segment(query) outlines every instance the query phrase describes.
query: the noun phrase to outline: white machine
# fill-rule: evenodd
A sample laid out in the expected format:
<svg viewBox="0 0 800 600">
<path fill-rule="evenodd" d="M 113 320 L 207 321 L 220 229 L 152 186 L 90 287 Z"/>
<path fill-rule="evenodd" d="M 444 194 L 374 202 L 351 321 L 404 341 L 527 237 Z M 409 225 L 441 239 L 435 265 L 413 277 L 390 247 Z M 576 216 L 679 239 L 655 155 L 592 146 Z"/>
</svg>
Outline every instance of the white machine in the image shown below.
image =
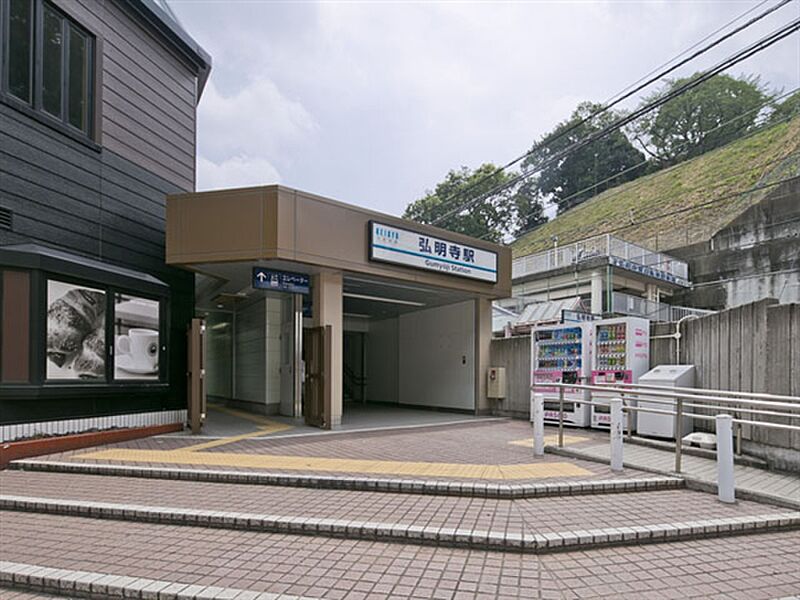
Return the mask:
<svg viewBox="0 0 800 600">
<path fill-rule="evenodd" d="M 587 322 L 535 327 L 531 334 L 531 382 L 537 392 L 545 393 L 544 417 L 546 422 L 557 423 L 559 419 L 558 389 L 547 384 L 552 383 L 572 383 L 583 384 L 588 383 L 591 365 L 592 341 L 592 322 Z M 590 419 L 590 407 L 585 404 L 576 404 L 576 400 L 588 401 L 588 390 L 566 388 L 564 392 L 564 412 L 563 419 L 566 424 L 582 427 L 588 426 Z"/>
<path fill-rule="evenodd" d="M 650 351 L 650 322 L 646 319 L 635 317 L 623 317 L 619 318 L 602 319 L 592 322 L 594 345 L 591 379 L 593 385 L 604 383 L 637 383 L 642 375 L 649 369 Z M 599 406 L 591 405 L 591 426 L 598 428 L 610 428 L 610 412 L 607 404 Z M 602 403 L 619 394 L 611 392 L 592 392 L 591 397 L 594 402 Z M 636 412 L 633 416 L 633 428 L 636 429 Z M 628 420 L 624 419 L 626 431 Z M 635 406 L 635 400 L 629 403 Z"/>
<path fill-rule="evenodd" d="M 639 378 L 639 383 L 667 388 L 681 387 L 688 388 L 695 386 L 695 365 L 659 365 L 646 373 Z M 638 427 L 637 431 L 639 435 L 675 439 L 676 416 L 657 413 L 638 412 Z M 638 407 L 675 411 L 675 398 L 655 397 L 659 402 L 648 401 L 645 395 L 639 395 Z M 691 417 L 683 416 L 681 423 L 682 436 L 692 432 L 693 428 L 693 422 Z M 668 401 L 673 404 L 666 404 L 662 401 Z M 688 408 L 685 412 L 692 412 Z"/>
</svg>

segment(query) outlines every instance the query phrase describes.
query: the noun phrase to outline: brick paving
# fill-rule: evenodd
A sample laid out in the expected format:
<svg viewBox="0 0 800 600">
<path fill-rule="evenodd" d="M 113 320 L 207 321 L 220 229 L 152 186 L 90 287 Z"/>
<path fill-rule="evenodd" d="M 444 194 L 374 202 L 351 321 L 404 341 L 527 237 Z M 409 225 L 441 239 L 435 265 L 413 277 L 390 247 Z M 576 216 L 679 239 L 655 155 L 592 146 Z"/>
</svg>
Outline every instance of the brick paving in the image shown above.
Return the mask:
<svg viewBox="0 0 800 600">
<path fill-rule="evenodd" d="M 719 503 L 713 495 L 686 490 L 675 490 L 507 500 L 318 489 L 271 487 L 115 477 L 112 484 L 109 477 L 56 473 L 0 471 L 0 489 L 4 495 L 105 502 L 147 506 L 236 512 L 325 519 L 342 519 L 430 527 L 441 527 L 500 532 L 537 533 L 671 523 L 706 519 L 751 516 L 776 512 L 772 507 L 744 501 L 729 505 Z"/>
<path fill-rule="evenodd" d="M 20 513 L 2 513 L 4 542 L 0 550 L 0 559 L 63 569 L 73 569 L 178 582 L 337 599 L 432 598 L 595 598 L 744 598 L 755 600 L 792 595 L 800 588 L 800 532 L 753 535 L 749 537 L 594 550 L 541 556 L 336 539 L 93 520 L 74 517 Z"/>
<path fill-rule="evenodd" d="M 195 464 L 185 464 L 180 457 L 170 457 L 170 451 L 182 452 L 198 443 L 190 438 L 172 437 L 157 437 L 39 457 L 32 460 L 69 461 L 93 464 L 110 464 L 170 468 L 177 464 L 184 469 L 207 469 L 219 466 L 202 462 L 204 456 L 214 459 L 213 455 L 255 457 L 284 456 L 352 460 L 436 463 L 463 465 L 507 466 L 511 472 L 517 466 L 553 467 L 553 475 L 532 478 L 514 477 L 514 482 L 559 482 L 565 478 L 556 474 L 565 459 L 551 455 L 534 459 L 531 449 L 512 443 L 531 436 L 530 424 L 518 421 L 492 421 L 485 423 L 470 423 L 436 428 L 378 432 L 242 440 L 190 453 Z M 631 468 L 620 474 L 612 472 L 608 466 L 596 462 L 570 459 L 568 463 L 581 471 L 571 475 L 583 479 L 620 479 L 643 477 L 643 473 Z M 132 460 L 111 460 L 89 456 L 113 449 L 147 450 L 148 462 Z M 403 477 L 389 472 L 369 473 L 354 471 L 338 471 L 342 475 L 368 478 Z M 259 468 L 240 464 L 224 468 L 245 472 L 271 471 L 269 466 Z M 305 475 L 330 475 L 329 471 L 281 469 L 283 473 L 301 473 Z M 441 477 L 426 475 L 423 467 L 413 477 L 441 481 Z M 473 481 L 481 477 L 448 477 L 454 481 Z M 164 462 L 158 462 L 158 455 L 152 452 L 163 452 Z"/>
</svg>

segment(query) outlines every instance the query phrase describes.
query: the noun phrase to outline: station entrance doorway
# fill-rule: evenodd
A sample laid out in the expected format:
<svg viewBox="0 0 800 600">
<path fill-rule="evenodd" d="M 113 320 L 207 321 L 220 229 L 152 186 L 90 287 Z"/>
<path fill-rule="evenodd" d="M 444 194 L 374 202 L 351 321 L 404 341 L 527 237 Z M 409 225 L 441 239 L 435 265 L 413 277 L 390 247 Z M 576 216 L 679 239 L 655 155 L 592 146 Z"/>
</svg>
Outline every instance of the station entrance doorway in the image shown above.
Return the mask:
<svg viewBox="0 0 800 600">
<path fill-rule="evenodd" d="M 511 288 L 511 254 L 509 248 L 280 186 L 263 187 L 175 195 L 167 198 L 167 262 L 196 272 L 196 312 L 208 322 L 207 385 L 209 398 L 237 408 L 334 429 L 347 422 L 349 408 L 376 406 L 425 408 L 478 414 L 489 409 L 485 390 L 491 337 L 491 301 L 508 295 Z"/>
</svg>

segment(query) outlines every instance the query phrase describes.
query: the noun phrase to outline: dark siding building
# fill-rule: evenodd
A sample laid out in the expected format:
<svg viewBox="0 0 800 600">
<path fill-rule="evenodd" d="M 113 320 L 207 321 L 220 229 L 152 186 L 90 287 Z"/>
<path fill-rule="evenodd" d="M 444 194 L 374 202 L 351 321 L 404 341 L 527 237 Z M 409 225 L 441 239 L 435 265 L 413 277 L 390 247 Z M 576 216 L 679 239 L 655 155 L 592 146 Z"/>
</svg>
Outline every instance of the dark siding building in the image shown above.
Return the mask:
<svg viewBox="0 0 800 600">
<path fill-rule="evenodd" d="M 42 433 L 61 433 L 96 427 L 155 424 L 182 420 L 186 401 L 186 329 L 193 312 L 193 274 L 164 265 L 165 195 L 195 190 L 196 108 L 210 69 L 210 58 L 182 29 L 165 4 L 151 0 L 0 0 L 0 281 L 0 412 L 1 440 Z M 19 423 L 40 424 L 23 430 Z"/>
</svg>

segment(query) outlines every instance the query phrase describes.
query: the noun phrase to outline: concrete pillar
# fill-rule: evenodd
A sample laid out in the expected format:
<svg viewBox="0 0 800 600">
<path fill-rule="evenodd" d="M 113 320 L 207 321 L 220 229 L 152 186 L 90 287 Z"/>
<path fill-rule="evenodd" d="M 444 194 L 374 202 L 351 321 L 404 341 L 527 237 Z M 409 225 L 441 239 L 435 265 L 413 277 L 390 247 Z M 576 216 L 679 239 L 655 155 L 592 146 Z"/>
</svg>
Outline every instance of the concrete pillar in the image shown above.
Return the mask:
<svg viewBox="0 0 800 600">
<path fill-rule="evenodd" d="M 657 285 L 648 283 L 646 286 L 645 291 L 646 299 L 650 301 L 657 302 L 659 301 L 659 289 Z"/>
<path fill-rule="evenodd" d="M 331 370 L 330 377 L 326 379 L 325 400 L 325 421 L 332 430 L 341 427 L 343 404 L 343 285 L 342 272 L 325 270 L 313 276 L 312 284 L 313 304 L 313 322 L 315 327 L 326 326 L 331 326 L 332 342 L 332 355 L 330 359 Z"/>
<path fill-rule="evenodd" d="M 533 424 L 533 440 L 534 456 L 539 457 L 544 456 L 544 394 L 531 392 L 531 402 L 530 419 Z"/>
<path fill-rule="evenodd" d="M 735 485 L 733 439 L 732 428 L 732 416 L 719 414 L 715 416 L 716 424 L 717 457 L 718 469 L 718 497 L 721 502 L 728 503 L 735 503 Z"/>
<path fill-rule="evenodd" d="M 610 442 L 611 446 L 610 453 L 610 467 L 612 471 L 619 472 L 623 470 L 623 424 L 622 399 L 618 398 L 614 398 L 609 401 L 611 422 L 610 427 Z"/>
<path fill-rule="evenodd" d="M 591 272 L 591 312 L 594 314 L 603 314 L 603 303 L 604 285 L 602 272 L 598 271 Z"/>
<path fill-rule="evenodd" d="M 476 414 L 490 414 L 491 408 L 487 395 L 487 376 L 490 365 L 490 348 L 492 336 L 492 300 L 478 299 L 475 302 L 475 317 L 474 321 L 475 333 L 475 402 Z M 497 400 L 498 404 L 505 401 Z"/>
</svg>

